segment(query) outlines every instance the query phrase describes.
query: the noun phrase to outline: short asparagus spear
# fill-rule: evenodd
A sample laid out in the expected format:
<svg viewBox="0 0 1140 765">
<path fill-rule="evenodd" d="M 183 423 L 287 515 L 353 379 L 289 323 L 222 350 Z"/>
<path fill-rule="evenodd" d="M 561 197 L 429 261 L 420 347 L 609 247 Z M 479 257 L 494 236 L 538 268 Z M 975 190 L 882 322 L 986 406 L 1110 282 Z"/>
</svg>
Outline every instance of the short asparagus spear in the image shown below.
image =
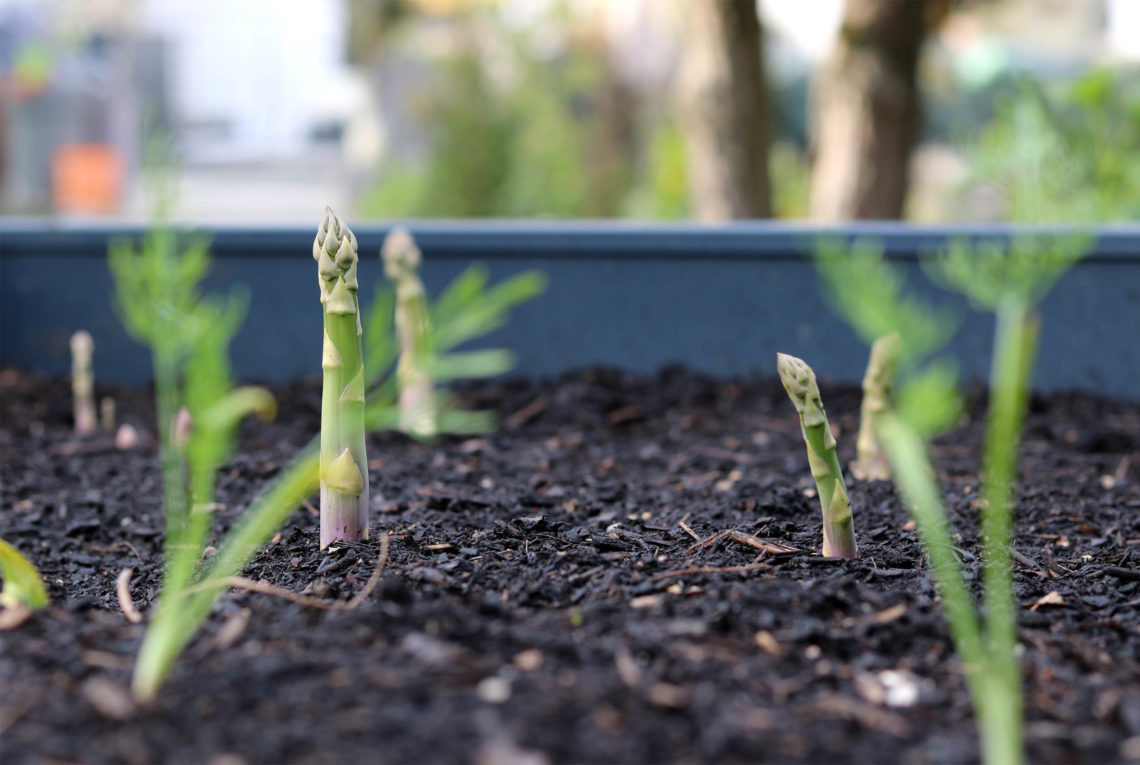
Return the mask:
<svg viewBox="0 0 1140 765">
<path fill-rule="evenodd" d="M 399 391 L 399 426 L 402 431 L 419 438 L 430 438 L 437 433 L 434 391 L 430 368 L 431 360 L 431 330 L 424 287 L 417 271 L 423 255 L 406 229 L 396 228 L 386 238 L 381 253 L 386 275 L 393 284 L 396 292 L 395 322 L 400 351 L 396 374 Z"/>
<path fill-rule="evenodd" d="M 856 444 L 858 458 L 850 465 L 853 476 L 861 480 L 890 480 L 890 469 L 886 456 L 881 447 L 875 431 L 875 418 L 890 407 L 893 395 L 894 380 L 899 348 L 899 333 L 891 333 L 875 340 L 871 349 L 869 361 L 862 384 L 863 390 L 859 431 Z"/>
<path fill-rule="evenodd" d="M 72 355 L 72 382 L 74 405 L 74 427 L 77 435 L 86 436 L 94 434 L 97 426 L 96 413 L 94 401 L 92 362 L 94 346 L 93 339 L 88 332 L 81 330 L 72 335 L 70 342 Z"/>
<path fill-rule="evenodd" d="M 327 207 L 313 245 L 313 254 L 318 264 L 319 281 L 325 328 L 322 354 L 323 384 L 320 471 L 320 544 L 322 548 L 336 541 L 358 541 L 367 537 L 369 498 L 364 422 L 365 387 L 361 340 L 362 330 L 357 292 L 357 240 L 341 218 Z"/>
<path fill-rule="evenodd" d="M 823 517 L 823 556 L 828 557 L 854 558 L 858 556 L 850 504 L 836 452 L 836 444 L 823 407 L 815 375 L 811 368 L 801 359 L 785 354 L 777 354 L 777 368 L 783 385 L 798 412 L 803 436 L 806 443 L 810 469 L 817 486 Z"/>
<path fill-rule="evenodd" d="M 104 397 L 100 403 L 100 425 L 104 433 L 111 436 L 115 431 L 116 419 L 114 398 L 108 397 Z"/>
</svg>

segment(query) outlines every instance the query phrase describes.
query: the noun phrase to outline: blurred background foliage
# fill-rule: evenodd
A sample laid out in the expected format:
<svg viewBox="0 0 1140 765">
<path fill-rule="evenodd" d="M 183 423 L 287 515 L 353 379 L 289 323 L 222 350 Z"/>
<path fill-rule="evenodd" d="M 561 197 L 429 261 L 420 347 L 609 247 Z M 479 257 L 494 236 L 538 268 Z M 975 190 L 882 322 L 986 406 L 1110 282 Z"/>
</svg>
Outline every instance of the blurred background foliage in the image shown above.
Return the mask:
<svg viewBox="0 0 1140 765">
<path fill-rule="evenodd" d="M 184 170 L 177 219 L 292 222 L 329 202 L 353 218 L 446 217 L 696 219 L 767 216 L 828 222 L 871 217 L 929 221 L 1127 221 L 1140 213 L 1140 47 L 1133 32 L 1140 19 L 1134 0 L 1052 0 L 1046 14 L 1031 0 L 820 0 L 809 5 L 781 0 L 621 0 L 246 0 L 0 0 L 0 212 L 146 218 L 138 181 L 147 123 L 175 136 Z"/>
</svg>

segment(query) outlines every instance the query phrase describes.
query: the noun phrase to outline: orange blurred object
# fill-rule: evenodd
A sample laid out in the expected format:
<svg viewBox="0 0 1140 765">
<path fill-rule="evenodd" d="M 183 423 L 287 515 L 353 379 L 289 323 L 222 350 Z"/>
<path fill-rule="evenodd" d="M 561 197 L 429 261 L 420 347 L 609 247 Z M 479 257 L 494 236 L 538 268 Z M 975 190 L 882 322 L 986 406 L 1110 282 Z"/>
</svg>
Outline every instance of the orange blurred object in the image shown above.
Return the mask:
<svg viewBox="0 0 1140 765">
<path fill-rule="evenodd" d="M 100 214 L 113 212 L 118 206 L 122 197 L 124 174 L 124 162 L 120 154 L 114 147 L 104 144 L 64 144 L 54 152 L 52 160 L 53 200 L 56 211 L 62 213 Z"/>
</svg>

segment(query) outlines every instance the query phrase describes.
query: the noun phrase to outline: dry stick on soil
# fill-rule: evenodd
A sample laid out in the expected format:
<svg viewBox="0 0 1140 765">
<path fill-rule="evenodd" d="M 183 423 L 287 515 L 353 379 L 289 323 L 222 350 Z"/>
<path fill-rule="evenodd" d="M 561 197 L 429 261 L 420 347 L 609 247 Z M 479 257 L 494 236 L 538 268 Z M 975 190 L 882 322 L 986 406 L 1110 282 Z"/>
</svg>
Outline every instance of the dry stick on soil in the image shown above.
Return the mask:
<svg viewBox="0 0 1140 765">
<path fill-rule="evenodd" d="M 387 561 L 389 546 L 389 538 L 386 532 L 381 537 L 380 544 L 381 548 L 374 571 L 363 588 L 348 601 L 327 601 L 297 593 L 261 580 L 253 580 L 239 576 L 231 576 L 203 583 L 187 589 L 183 593 L 188 594 L 210 588 L 227 588 L 239 589 L 277 597 L 302 606 L 324 610 L 346 611 L 358 608 L 377 586 Z"/>
<path fill-rule="evenodd" d="M 785 544 L 766 541 L 748 533 L 737 530 L 727 530 L 718 533 L 704 540 L 700 540 L 685 551 L 686 555 L 692 554 L 696 550 L 713 545 L 721 541 L 726 540 L 752 548 L 771 555 L 790 555 L 802 552 L 797 548 Z"/>
<path fill-rule="evenodd" d="M 710 566 L 704 567 L 700 566 L 664 572 L 653 577 L 655 581 L 663 580 L 669 578 L 692 575 L 727 573 L 747 573 L 771 568 L 767 563 L 754 563 L 745 565 L 729 566 Z"/>
<path fill-rule="evenodd" d="M 826 416 L 813 370 L 802 359 L 781 353 L 777 355 L 777 367 L 781 381 L 798 413 L 803 437 L 807 447 L 810 470 L 816 483 L 823 516 L 823 557 L 852 558 L 858 557 L 850 503 L 836 452 L 836 443 Z"/>
</svg>

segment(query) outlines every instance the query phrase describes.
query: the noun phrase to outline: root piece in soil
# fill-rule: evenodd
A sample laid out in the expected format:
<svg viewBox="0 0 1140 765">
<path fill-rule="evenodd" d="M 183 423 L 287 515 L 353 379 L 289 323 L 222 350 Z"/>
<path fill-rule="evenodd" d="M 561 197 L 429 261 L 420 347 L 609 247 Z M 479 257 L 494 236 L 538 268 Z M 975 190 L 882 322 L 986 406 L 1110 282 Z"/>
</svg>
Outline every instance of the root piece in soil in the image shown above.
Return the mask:
<svg viewBox="0 0 1140 765">
<path fill-rule="evenodd" d="M 116 593 L 120 607 L 127 620 L 133 624 L 141 623 L 143 617 L 136 607 L 130 594 L 129 587 L 133 572 L 132 568 L 124 568 L 118 575 L 116 583 Z"/>
</svg>

